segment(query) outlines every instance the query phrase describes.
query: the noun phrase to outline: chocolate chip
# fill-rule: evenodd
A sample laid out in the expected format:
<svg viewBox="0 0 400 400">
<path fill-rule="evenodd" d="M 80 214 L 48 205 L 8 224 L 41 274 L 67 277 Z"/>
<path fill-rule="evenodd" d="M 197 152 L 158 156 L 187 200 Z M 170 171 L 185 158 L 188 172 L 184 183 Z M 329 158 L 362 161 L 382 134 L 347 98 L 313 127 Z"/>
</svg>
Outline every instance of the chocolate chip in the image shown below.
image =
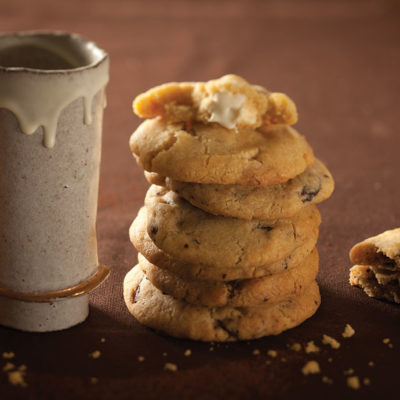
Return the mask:
<svg viewBox="0 0 400 400">
<path fill-rule="evenodd" d="M 274 227 L 262 225 L 261 222 L 259 225 L 258 223 L 257 229 L 260 229 L 264 230 L 268 232 L 272 230 L 273 228 Z"/>
<path fill-rule="evenodd" d="M 241 288 L 240 289 L 241 280 L 234 280 L 227 283 L 227 287 L 229 294 L 228 296 L 230 299 L 234 297 L 234 295 L 238 292 L 240 292 Z"/>
<path fill-rule="evenodd" d="M 215 326 L 219 328 L 220 328 L 226 332 L 232 337 L 237 340 L 240 340 L 239 335 L 238 337 L 238 332 L 230 329 L 226 326 L 226 323 L 230 321 L 220 320 L 216 320 L 215 322 Z"/>
<path fill-rule="evenodd" d="M 158 231 L 158 226 L 153 224 L 152 226 L 151 224 L 151 230 L 150 228 L 151 234 L 156 235 Z"/>
<path fill-rule="evenodd" d="M 317 188 L 312 188 L 305 186 L 303 188 L 301 194 L 302 198 L 301 199 L 303 203 L 311 201 L 319 192 L 321 188 L 321 185 L 319 181 L 319 184 Z"/>
<path fill-rule="evenodd" d="M 189 246 L 186 242 L 184 245 L 184 248 L 188 248 Z"/>
<path fill-rule="evenodd" d="M 269 299 L 270 298 L 266 297 L 263 299 L 263 302 L 267 302 Z"/>
</svg>

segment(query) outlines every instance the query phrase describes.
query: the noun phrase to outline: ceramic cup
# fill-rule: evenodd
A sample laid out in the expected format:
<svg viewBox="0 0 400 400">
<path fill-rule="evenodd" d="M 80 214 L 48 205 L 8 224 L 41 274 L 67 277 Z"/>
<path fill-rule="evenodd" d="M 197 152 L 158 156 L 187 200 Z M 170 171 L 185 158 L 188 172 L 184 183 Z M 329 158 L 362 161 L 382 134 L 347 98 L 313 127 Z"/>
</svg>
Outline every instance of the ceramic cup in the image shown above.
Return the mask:
<svg viewBox="0 0 400 400">
<path fill-rule="evenodd" d="M 109 76 L 109 59 L 107 54 L 93 43 L 77 35 L 58 32 L 29 32 L 0 35 L 0 324 L 26 331 L 49 331 L 65 329 L 84 321 L 88 315 L 88 292 L 100 283 L 108 274 L 108 269 L 99 265 L 97 252 L 96 221 L 101 145 L 102 118 L 105 101 L 105 89 Z"/>
</svg>

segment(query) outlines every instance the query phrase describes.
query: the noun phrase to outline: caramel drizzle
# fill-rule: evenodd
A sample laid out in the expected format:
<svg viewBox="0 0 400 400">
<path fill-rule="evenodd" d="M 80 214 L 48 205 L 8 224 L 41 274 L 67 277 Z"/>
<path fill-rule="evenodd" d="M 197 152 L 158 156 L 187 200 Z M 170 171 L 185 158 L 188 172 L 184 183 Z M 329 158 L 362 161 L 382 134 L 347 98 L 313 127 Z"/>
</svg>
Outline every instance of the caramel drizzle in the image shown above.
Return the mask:
<svg viewBox="0 0 400 400">
<path fill-rule="evenodd" d="M 76 285 L 67 288 L 54 291 L 40 292 L 21 292 L 6 288 L 0 287 L 0 296 L 7 297 L 12 299 L 30 302 L 39 302 L 39 303 L 59 300 L 67 298 L 81 296 L 91 291 L 97 287 L 108 278 L 110 272 L 109 268 L 103 265 L 99 265 L 96 273 L 88 279 Z"/>
</svg>

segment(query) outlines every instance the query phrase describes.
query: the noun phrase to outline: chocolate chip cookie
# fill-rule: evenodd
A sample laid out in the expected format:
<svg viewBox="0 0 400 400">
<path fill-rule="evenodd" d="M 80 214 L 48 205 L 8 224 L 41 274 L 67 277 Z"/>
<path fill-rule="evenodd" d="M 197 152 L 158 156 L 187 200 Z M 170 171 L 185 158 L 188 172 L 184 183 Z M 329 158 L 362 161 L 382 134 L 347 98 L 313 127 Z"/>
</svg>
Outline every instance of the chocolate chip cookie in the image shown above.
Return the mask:
<svg viewBox="0 0 400 400">
<path fill-rule="evenodd" d="M 231 267 L 221 267 L 217 265 L 205 265 L 198 262 L 194 263 L 188 263 L 172 257 L 157 247 L 150 238 L 147 232 L 147 212 L 145 207 L 142 207 L 132 224 L 129 231 L 131 241 L 138 251 L 143 254 L 147 260 L 161 268 L 171 272 L 185 279 L 211 280 L 218 281 L 231 281 L 240 279 L 257 278 L 262 276 L 274 274 L 297 267 L 302 260 L 310 254 L 316 244 L 318 236 L 318 231 L 313 232 L 303 245 L 298 247 L 284 258 L 272 264 L 267 264 L 256 267 L 252 265 L 245 267 L 229 266 Z"/>
<path fill-rule="evenodd" d="M 400 228 L 389 230 L 356 244 L 350 251 L 350 260 L 354 265 L 350 270 L 350 281 L 351 285 L 360 287 L 371 297 L 382 298 L 396 303 L 400 303 Z"/>
<path fill-rule="evenodd" d="M 276 303 L 297 296 L 301 296 L 304 292 L 315 279 L 318 272 L 318 253 L 315 248 L 312 253 L 297 266 L 291 269 L 275 274 L 253 279 L 238 280 L 225 282 L 194 279 L 190 280 L 181 278 L 179 275 L 172 273 L 165 269 L 160 268 L 146 260 L 146 258 L 139 254 L 139 266 L 145 273 L 150 282 L 163 293 L 191 304 L 209 307 L 217 307 L 228 306 L 235 307 L 252 306 L 269 303 Z"/>
<path fill-rule="evenodd" d="M 179 181 L 190 182 L 224 184 L 257 185 L 264 185 L 282 183 L 298 175 L 314 162 L 314 157 L 312 149 L 302 135 L 292 128 L 286 125 L 279 125 L 267 127 L 261 127 L 256 130 L 251 128 L 244 128 L 236 132 L 217 124 L 194 123 L 189 127 L 182 123 L 169 124 L 159 117 L 154 119 L 144 121 L 131 136 L 130 147 L 137 161 L 145 170 L 167 176 Z"/>
<path fill-rule="evenodd" d="M 227 307 L 211 308 L 193 305 L 164 294 L 154 286 L 145 276 L 141 269 L 137 265 L 126 276 L 124 282 L 124 299 L 130 313 L 141 323 L 146 326 L 163 332 L 176 337 L 204 341 L 216 341 L 221 342 L 254 339 L 268 335 L 277 335 L 283 331 L 298 325 L 315 313 L 320 303 L 320 296 L 318 286 L 314 281 L 303 294 L 281 302 L 251 307 Z"/>
<path fill-rule="evenodd" d="M 297 122 L 297 111 L 294 103 L 287 95 L 280 93 L 272 93 L 260 86 L 250 84 L 242 78 L 236 75 L 230 74 L 217 79 L 206 82 L 172 82 L 155 87 L 140 95 L 135 100 L 133 106 L 134 112 L 139 116 L 145 118 L 161 117 L 169 123 L 197 121 L 205 123 L 218 123 L 230 129 L 240 129 L 248 127 L 255 128 L 277 124 L 293 124 Z"/>
<path fill-rule="evenodd" d="M 310 204 L 317 204 L 329 198 L 334 188 L 334 182 L 331 174 L 321 161 L 315 160 L 303 173 L 284 183 L 259 187 L 255 186 L 204 184 L 177 181 L 167 177 L 166 178 L 154 173 L 145 173 L 146 177 L 150 183 L 164 186 L 180 195 L 196 207 L 213 214 L 234 217 L 244 219 L 270 219 L 291 217 Z"/>
<path fill-rule="evenodd" d="M 147 232 L 156 246 L 171 256 L 187 263 L 198 263 L 218 266 L 222 268 L 235 266 L 245 268 L 250 266 L 255 267 L 276 262 L 283 259 L 295 249 L 305 243 L 310 236 L 315 234 L 321 221 L 319 213 L 315 205 L 307 206 L 292 218 L 260 221 L 255 220 L 249 221 L 212 215 L 193 206 L 174 192 L 153 184 L 148 190 L 145 200 L 147 211 Z"/>
</svg>

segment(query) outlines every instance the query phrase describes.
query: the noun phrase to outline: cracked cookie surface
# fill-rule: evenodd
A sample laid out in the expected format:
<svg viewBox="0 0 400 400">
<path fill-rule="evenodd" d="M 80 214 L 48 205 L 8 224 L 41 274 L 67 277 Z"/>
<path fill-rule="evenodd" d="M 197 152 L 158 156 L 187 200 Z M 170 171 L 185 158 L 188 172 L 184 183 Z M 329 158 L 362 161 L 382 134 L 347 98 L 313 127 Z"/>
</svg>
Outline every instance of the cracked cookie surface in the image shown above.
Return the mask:
<svg viewBox="0 0 400 400">
<path fill-rule="evenodd" d="M 400 228 L 396 228 L 369 238 L 355 245 L 350 251 L 350 260 L 354 265 L 350 270 L 350 285 L 361 287 L 368 296 L 387 300 L 396 303 L 400 303 Z"/>
<path fill-rule="evenodd" d="M 275 274 L 295 267 L 306 257 L 311 253 L 316 244 L 318 236 L 318 230 L 312 232 L 304 244 L 298 247 L 292 252 L 281 259 L 273 263 L 257 266 L 250 265 L 245 267 L 243 266 L 238 267 L 236 266 L 222 267 L 218 265 L 206 265 L 199 262 L 191 263 L 184 262 L 172 257 L 156 246 L 147 233 L 147 212 L 145 207 L 142 207 L 132 224 L 129 230 L 130 239 L 135 247 L 148 261 L 185 279 L 211 280 L 218 281 L 229 281 L 241 279 L 257 278 L 263 276 Z"/>
<path fill-rule="evenodd" d="M 177 181 L 154 173 L 145 173 L 146 178 L 150 183 L 164 186 L 180 195 L 196 207 L 213 214 L 234 217 L 248 220 L 253 219 L 264 219 L 287 218 L 293 216 L 303 208 L 311 204 L 317 204 L 329 198 L 334 188 L 334 182 L 331 174 L 322 162 L 316 159 L 314 163 L 306 169 L 303 173 L 284 183 L 280 184 L 261 186 L 226 185 L 193 183 Z"/>
<path fill-rule="evenodd" d="M 155 172 L 179 181 L 205 183 L 251 185 L 264 185 L 282 183 L 300 174 L 310 165 L 314 162 L 313 151 L 303 136 L 291 127 L 284 125 L 274 126 L 257 129 L 245 128 L 236 132 L 223 127 L 218 124 L 209 124 L 195 123 L 189 128 L 182 123 L 169 124 L 160 118 L 143 121 L 132 135 L 130 139 L 130 147 L 139 165 L 149 172 Z"/>
<path fill-rule="evenodd" d="M 162 292 L 187 303 L 209 307 L 218 307 L 227 306 L 236 307 L 251 306 L 276 303 L 297 296 L 301 296 L 304 292 L 315 279 L 318 272 L 318 253 L 315 248 L 311 254 L 295 267 L 284 271 L 280 273 L 253 279 L 238 280 L 223 282 L 218 281 L 192 280 L 184 279 L 147 261 L 145 257 L 139 254 L 139 265 L 153 285 Z"/>
<path fill-rule="evenodd" d="M 376 298 L 383 299 L 400 304 L 400 270 L 395 271 L 368 265 L 355 265 L 350 270 L 350 284 L 361 288 L 368 296 Z"/>
<path fill-rule="evenodd" d="M 164 294 L 152 285 L 137 265 L 126 276 L 124 280 L 124 299 L 130 313 L 141 323 L 146 326 L 163 332 L 176 337 L 204 341 L 231 341 L 255 339 L 267 335 L 276 335 L 287 329 L 295 327 L 314 314 L 319 306 L 320 302 L 320 296 L 317 282 L 313 282 L 303 295 L 277 303 L 251 307 L 231 307 L 209 308 L 201 306 L 192 305 Z"/>
<path fill-rule="evenodd" d="M 238 129 L 249 127 L 254 128 L 276 124 L 293 124 L 297 122 L 297 112 L 295 104 L 287 95 L 280 93 L 272 93 L 260 86 L 250 84 L 242 78 L 236 75 L 230 74 L 217 79 L 206 82 L 172 82 L 157 86 L 140 95 L 134 100 L 133 109 L 138 116 L 146 118 L 161 117 L 169 123 L 192 121 L 199 121 L 204 123 L 217 122 L 227 127 Z"/>
<path fill-rule="evenodd" d="M 224 267 L 253 267 L 276 262 L 283 259 L 295 249 L 305 243 L 309 237 L 317 232 L 321 219 L 318 210 L 314 205 L 305 208 L 293 217 L 288 219 L 268 220 L 253 220 L 249 221 L 233 218 L 212 215 L 193 206 L 174 192 L 160 186 L 152 185 L 146 194 L 145 203 L 147 210 L 147 231 L 156 246 L 175 258 L 190 263 L 199 263 Z"/>
<path fill-rule="evenodd" d="M 389 230 L 375 236 L 369 238 L 355 245 L 350 251 L 350 259 L 353 264 L 369 265 L 395 269 L 396 270 L 400 270 L 400 228 Z"/>
</svg>

